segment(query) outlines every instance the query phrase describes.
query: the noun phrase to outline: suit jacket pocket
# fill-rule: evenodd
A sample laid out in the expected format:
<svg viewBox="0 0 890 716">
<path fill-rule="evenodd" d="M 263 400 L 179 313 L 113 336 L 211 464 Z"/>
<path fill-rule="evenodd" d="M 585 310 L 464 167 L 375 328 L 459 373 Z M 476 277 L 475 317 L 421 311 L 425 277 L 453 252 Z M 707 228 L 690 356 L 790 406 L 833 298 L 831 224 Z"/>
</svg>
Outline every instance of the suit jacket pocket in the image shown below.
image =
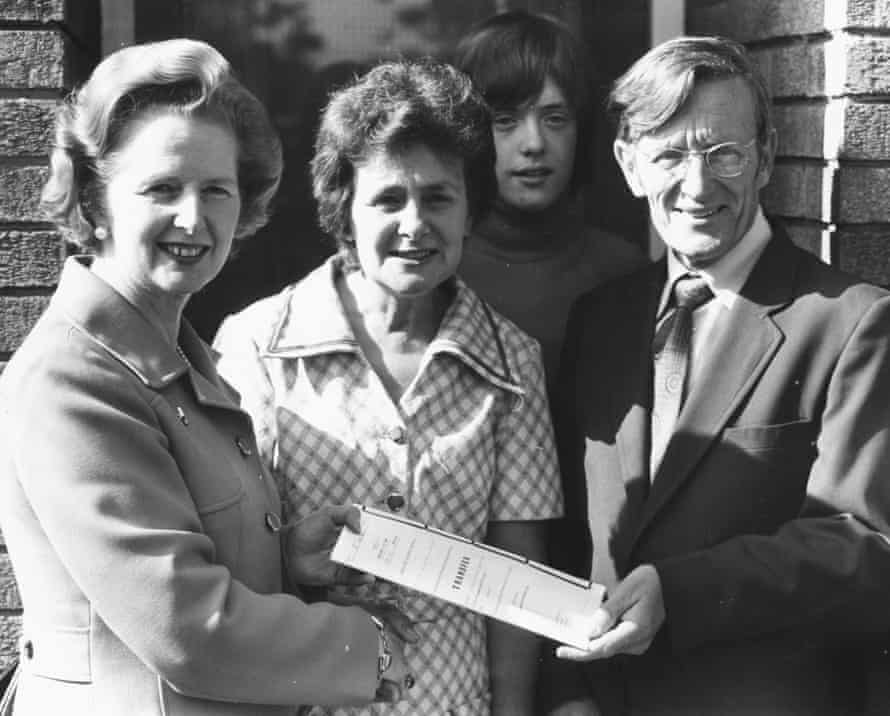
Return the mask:
<svg viewBox="0 0 890 716">
<path fill-rule="evenodd" d="M 92 682 L 91 667 L 90 632 L 89 627 L 51 628 L 42 628 L 29 626 L 22 637 L 21 660 L 22 667 L 25 671 L 48 678 L 75 683 L 88 683 Z"/>
<path fill-rule="evenodd" d="M 793 450 L 815 450 L 816 428 L 811 420 L 799 420 L 786 423 L 728 427 L 724 430 L 722 438 L 724 443 L 735 446 L 747 452 L 782 448 Z"/>
</svg>

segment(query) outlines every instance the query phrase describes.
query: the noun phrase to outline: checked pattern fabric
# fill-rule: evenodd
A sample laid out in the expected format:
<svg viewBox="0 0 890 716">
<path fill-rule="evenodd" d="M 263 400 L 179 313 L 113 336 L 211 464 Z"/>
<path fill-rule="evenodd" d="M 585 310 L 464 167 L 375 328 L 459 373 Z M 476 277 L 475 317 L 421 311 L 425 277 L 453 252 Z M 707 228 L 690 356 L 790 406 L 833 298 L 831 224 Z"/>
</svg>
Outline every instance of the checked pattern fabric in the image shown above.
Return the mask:
<svg viewBox="0 0 890 716">
<path fill-rule="evenodd" d="M 242 404 L 254 419 L 260 450 L 276 478 L 288 518 L 300 518 L 328 502 L 352 502 L 383 507 L 391 494 L 404 497 L 403 515 L 474 540 L 483 541 L 489 521 L 549 519 L 563 514 L 557 462 L 544 390 L 543 372 L 538 345 L 497 313 L 488 318 L 479 298 L 459 280 L 455 284 L 455 297 L 423 359 L 418 375 L 397 402 L 392 400 L 362 354 L 348 324 L 334 286 L 337 266 L 327 263 L 290 289 L 226 321 L 214 345 L 223 354 L 219 371 L 241 392 Z M 378 580 L 374 585 L 349 591 L 366 600 L 397 600 L 407 615 L 417 621 L 421 643 L 407 647 L 406 656 L 417 683 L 401 703 L 360 708 L 304 707 L 301 713 L 316 715 L 397 714 L 416 716 L 488 716 L 490 695 L 484 618 L 445 603 Z"/>
<path fill-rule="evenodd" d="M 650 478 L 654 479 L 675 426 L 682 405 L 688 368 L 692 331 L 692 313 L 713 298 L 713 293 L 703 277 L 687 274 L 676 280 L 673 289 L 673 299 L 674 307 L 657 331 L 653 344 L 654 362 L 653 402 L 651 422 Z"/>
</svg>

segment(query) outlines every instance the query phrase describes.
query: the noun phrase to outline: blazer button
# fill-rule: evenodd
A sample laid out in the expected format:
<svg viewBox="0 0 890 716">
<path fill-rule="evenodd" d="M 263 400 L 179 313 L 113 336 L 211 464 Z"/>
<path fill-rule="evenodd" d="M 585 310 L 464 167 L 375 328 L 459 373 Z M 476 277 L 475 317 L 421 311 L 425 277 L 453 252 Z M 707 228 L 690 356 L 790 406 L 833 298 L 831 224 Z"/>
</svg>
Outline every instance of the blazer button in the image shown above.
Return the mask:
<svg viewBox="0 0 890 716">
<path fill-rule="evenodd" d="M 248 457 L 252 455 L 253 451 L 248 442 L 240 436 L 236 436 L 235 443 L 241 453 L 244 457 Z"/>
<path fill-rule="evenodd" d="M 279 515 L 273 512 L 266 512 L 264 518 L 266 528 L 273 534 L 278 533 L 282 527 L 282 523 Z"/>
<path fill-rule="evenodd" d="M 393 491 L 385 500 L 387 506 L 391 511 L 396 512 L 400 511 L 404 507 L 406 502 L 405 497 L 401 494 Z"/>
<path fill-rule="evenodd" d="M 406 431 L 401 425 L 397 425 L 390 429 L 389 434 L 390 439 L 397 444 L 404 444 L 406 441 Z"/>
</svg>

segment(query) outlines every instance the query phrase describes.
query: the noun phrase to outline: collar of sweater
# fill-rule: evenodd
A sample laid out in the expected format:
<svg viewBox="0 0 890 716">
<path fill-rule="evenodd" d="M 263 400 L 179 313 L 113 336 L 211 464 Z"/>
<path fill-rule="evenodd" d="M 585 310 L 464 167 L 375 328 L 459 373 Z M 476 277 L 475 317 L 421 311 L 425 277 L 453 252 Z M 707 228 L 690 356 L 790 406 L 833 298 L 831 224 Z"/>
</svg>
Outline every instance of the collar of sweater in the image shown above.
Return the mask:
<svg viewBox="0 0 890 716">
<path fill-rule="evenodd" d="M 581 238 L 584 222 L 580 202 L 572 198 L 564 198 L 543 211 L 532 212 L 519 210 L 497 200 L 489 211 L 474 227 L 472 233 L 472 250 L 487 253 L 514 262 L 541 260 L 563 252 L 572 244 Z"/>
</svg>

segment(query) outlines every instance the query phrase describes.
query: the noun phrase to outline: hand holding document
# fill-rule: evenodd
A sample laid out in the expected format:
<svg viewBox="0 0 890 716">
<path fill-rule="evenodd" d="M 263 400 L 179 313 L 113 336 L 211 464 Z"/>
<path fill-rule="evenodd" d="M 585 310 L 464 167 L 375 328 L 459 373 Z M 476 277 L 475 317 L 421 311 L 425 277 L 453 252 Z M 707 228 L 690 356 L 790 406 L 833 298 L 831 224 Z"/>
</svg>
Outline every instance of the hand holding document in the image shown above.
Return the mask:
<svg viewBox="0 0 890 716">
<path fill-rule="evenodd" d="M 536 633 L 583 650 L 588 643 L 583 626 L 602 602 L 604 588 L 508 552 L 430 527 L 418 522 L 373 508 L 362 507 L 360 535 L 343 529 L 331 555 L 334 561 Z"/>
</svg>

